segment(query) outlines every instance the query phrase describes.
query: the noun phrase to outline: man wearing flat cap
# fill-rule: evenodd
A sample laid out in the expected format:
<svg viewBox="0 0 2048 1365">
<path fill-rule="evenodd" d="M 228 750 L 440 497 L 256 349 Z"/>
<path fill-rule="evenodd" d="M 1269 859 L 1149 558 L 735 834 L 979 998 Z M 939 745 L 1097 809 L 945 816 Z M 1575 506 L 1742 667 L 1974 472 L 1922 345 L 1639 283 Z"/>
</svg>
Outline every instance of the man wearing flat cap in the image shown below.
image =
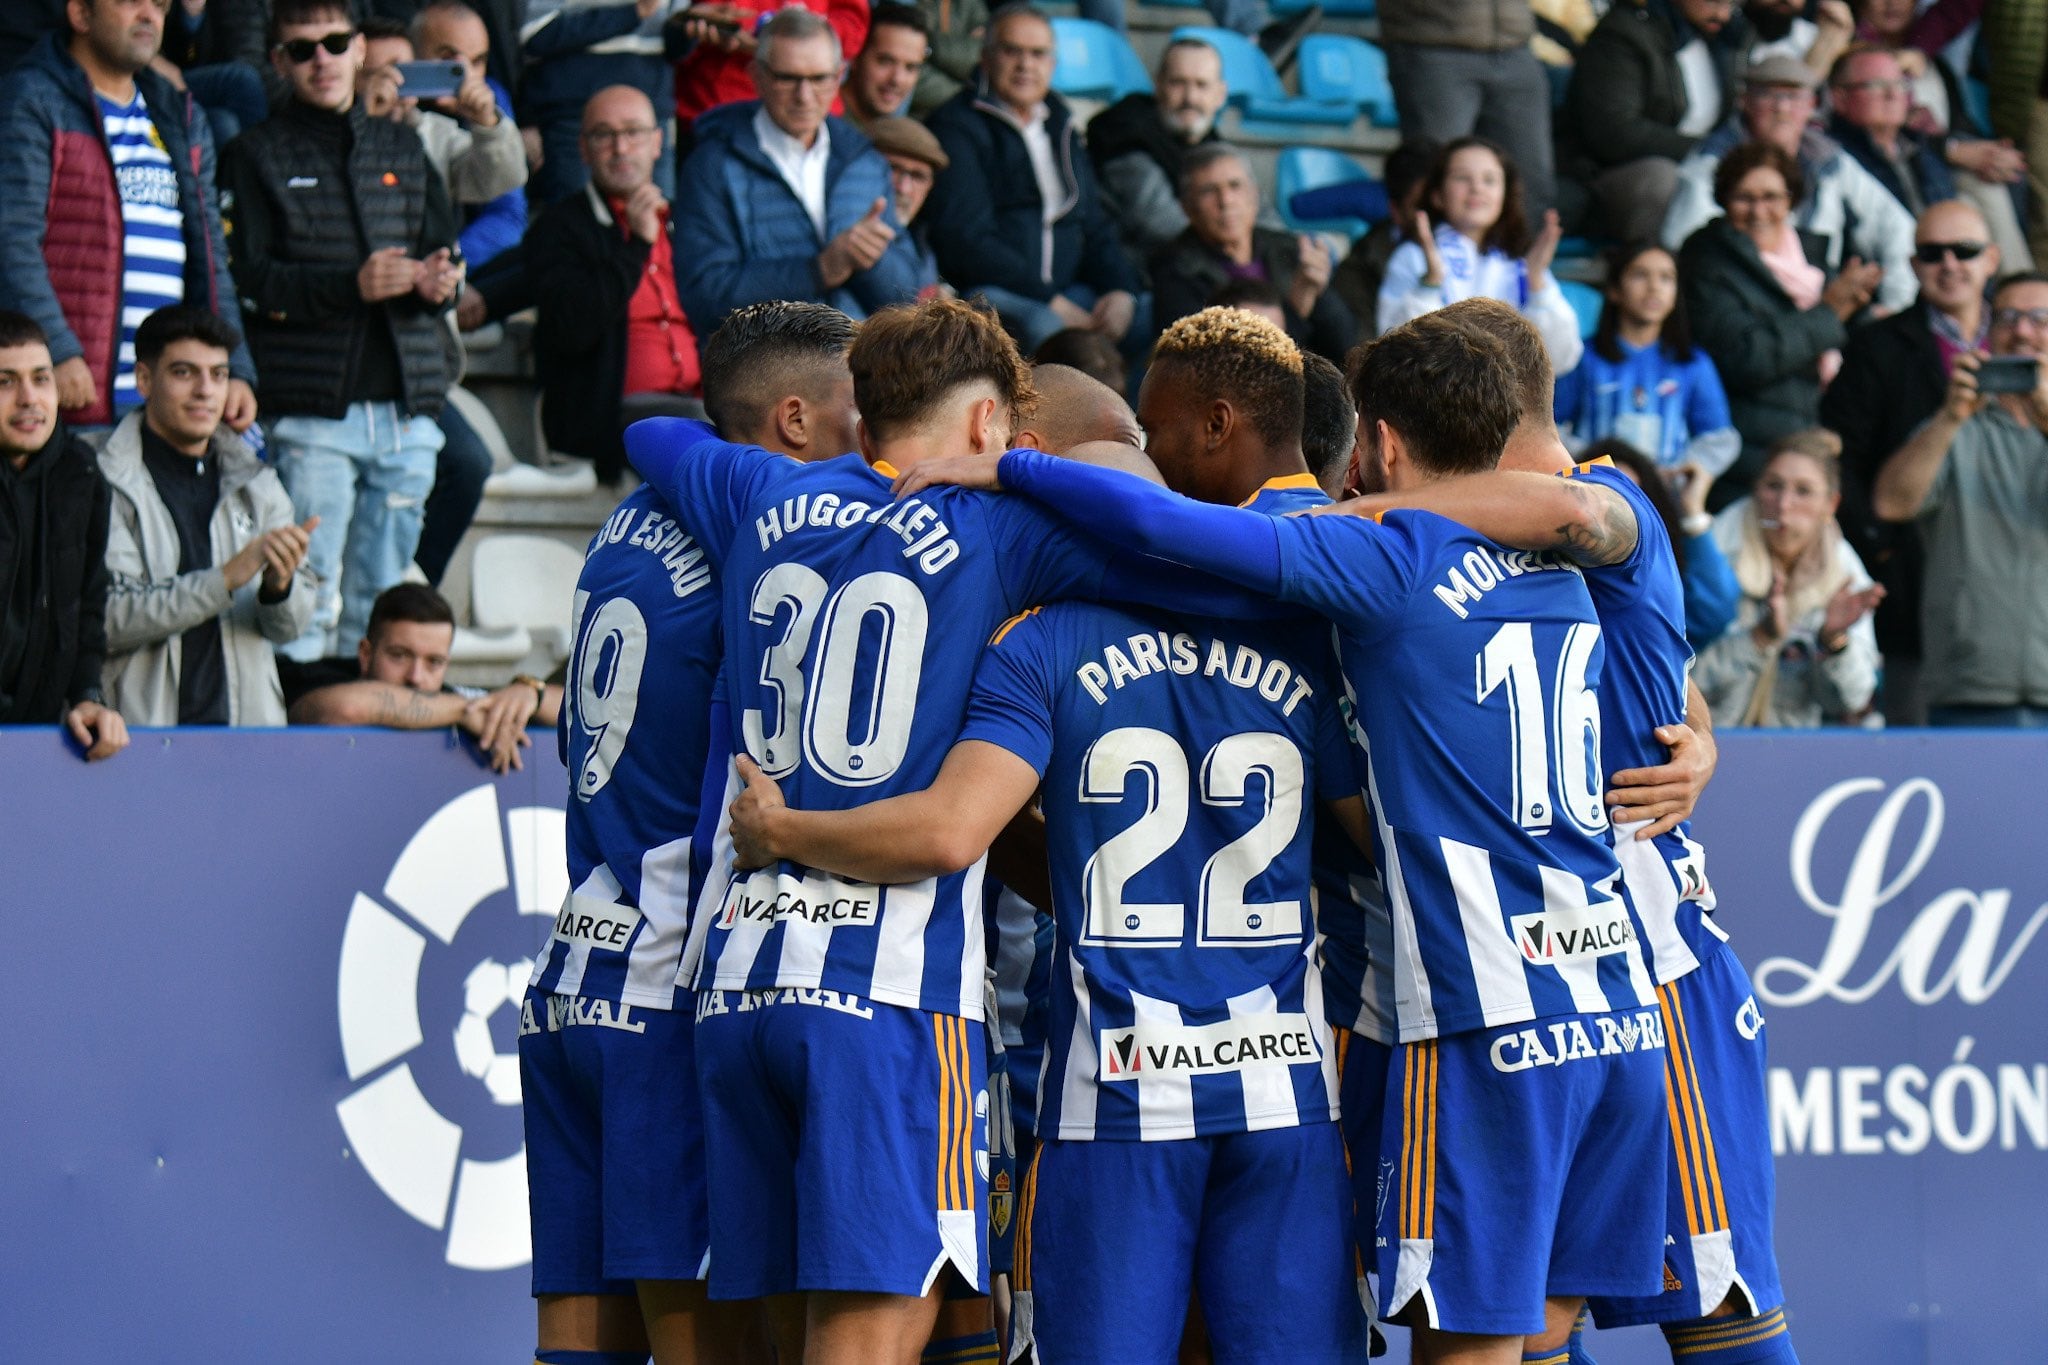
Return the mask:
<svg viewBox="0 0 2048 1365">
<path fill-rule="evenodd" d="M 917 219 L 938 173 L 946 169 L 951 161 L 935 136 L 920 122 L 907 117 L 888 117 L 872 120 L 865 130 L 871 142 L 888 163 L 894 206 L 908 236 L 919 267 L 920 299 L 954 292 L 939 279 L 935 256 Z"/>
</svg>

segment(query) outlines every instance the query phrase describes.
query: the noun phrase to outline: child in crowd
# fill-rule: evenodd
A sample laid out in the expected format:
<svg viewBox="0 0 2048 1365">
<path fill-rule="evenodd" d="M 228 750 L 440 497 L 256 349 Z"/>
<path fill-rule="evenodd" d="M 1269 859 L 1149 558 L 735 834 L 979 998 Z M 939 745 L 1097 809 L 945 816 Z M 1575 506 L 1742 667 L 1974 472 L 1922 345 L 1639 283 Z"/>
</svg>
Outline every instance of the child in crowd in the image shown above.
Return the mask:
<svg viewBox="0 0 2048 1365">
<path fill-rule="evenodd" d="M 1415 238 L 1398 246 L 1390 257 L 1378 299 L 1378 326 L 1381 333 L 1456 301 L 1472 297 L 1490 297 L 1515 307 L 1538 329 L 1560 378 L 1577 366 L 1583 349 L 1576 315 L 1549 270 L 1561 235 L 1556 212 L 1545 213 L 1541 230 L 1532 235 L 1527 225 L 1520 172 L 1497 145 L 1480 137 L 1464 137 L 1445 145 L 1422 196 L 1427 210 L 1416 215 Z"/>
<path fill-rule="evenodd" d="M 1653 242 L 1622 247 L 1611 258 L 1604 305 L 1591 345 L 1577 369 L 1557 381 L 1555 403 L 1558 426 L 1573 447 L 1612 437 L 1641 450 L 1667 471 L 1686 465 L 1697 465 L 1711 481 L 1739 456 L 1742 441 L 1731 423 L 1726 396 L 1711 358 L 1694 346 L 1678 284 L 1678 267 L 1672 254 Z"/>
</svg>

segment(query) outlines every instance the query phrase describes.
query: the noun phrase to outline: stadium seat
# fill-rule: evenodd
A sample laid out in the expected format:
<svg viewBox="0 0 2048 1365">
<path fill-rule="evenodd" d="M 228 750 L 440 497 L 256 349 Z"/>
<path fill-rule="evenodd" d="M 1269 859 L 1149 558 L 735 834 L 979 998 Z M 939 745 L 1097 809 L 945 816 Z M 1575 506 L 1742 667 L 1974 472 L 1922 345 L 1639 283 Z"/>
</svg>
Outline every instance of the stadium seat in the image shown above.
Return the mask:
<svg viewBox="0 0 2048 1365">
<path fill-rule="evenodd" d="M 544 536 L 500 532 L 478 543 L 471 570 L 471 617 L 473 626 L 483 632 L 500 632 L 522 627 L 531 637 L 533 648 L 550 659 L 545 668 L 527 670 L 545 674 L 568 658 L 571 608 L 583 557 L 574 547 Z"/>
<path fill-rule="evenodd" d="M 1293 198 L 1302 192 L 1334 185 L 1360 181 L 1379 188 L 1366 171 L 1347 155 L 1328 148 L 1312 146 L 1296 146 L 1283 149 L 1278 158 L 1275 178 L 1278 207 L 1284 221 L 1295 232 L 1337 232 L 1355 241 L 1369 229 L 1369 221 L 1358 217 L 1328 218 L 1298 217 L 1293 208 Z"/>
<path fill-rule="evenodd" d="M 1327 17 L 1358 18 L 1368 18 L 1376 15 L 1376 0 L 1270 0 L 1269 9 L 1276 15 L 1290 15 L 1307 9 L 1313 4 L 1320 4 Z"/>
<path fill-rule="evenodd" d="M 1238 107 L 1245 123 L 1349 125 L 1357 115 L 1357 105 L 1349 100 L 1333 103 L 1288 95 L 1272 65 L 1255 42 L 1231 30 L 1213 27 L 1189 26 L 1174 29 L 1171 39 L 1204 42 L 1219 52 L 1229 93 L 1228 102 Z"/>
<path fill-rule="evenodd" d="M 1063 96 L 1113 102 L 1130 93 L 1151 91 L 1150 77 L 1126 38 L 1105 24 L 1077 17 L 1055 16 L 1051 19 L 1057 52 L 1052 87 Z"/>
<path fill-rule="evenodd" d="M 1588 284 L 1573 280 L 1561 280 L 1559 286 L 1578 318 L 1581 339 L 1591 338 L 1596 328 L 1605 300 L 1600 290 Z"/>
<path fill-rule="evenodd" d="M 1379 48 L 1359 38 L 1346 35 L 1314 33 L 1303 39 L 1296 59 L 1302 96 L 1319 101 L 1356 104 L 1376 126 L 1391 127 L 1399 124 L 1385 56 Z"/>
</svg>

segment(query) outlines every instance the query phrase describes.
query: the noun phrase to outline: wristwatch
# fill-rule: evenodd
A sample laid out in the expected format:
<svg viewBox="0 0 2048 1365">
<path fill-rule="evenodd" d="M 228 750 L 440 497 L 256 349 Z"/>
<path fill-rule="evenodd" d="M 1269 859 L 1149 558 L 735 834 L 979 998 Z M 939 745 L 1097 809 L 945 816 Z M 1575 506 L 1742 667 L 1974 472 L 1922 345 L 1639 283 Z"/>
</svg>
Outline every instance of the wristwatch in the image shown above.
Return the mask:
<svg viewBox="0 0 2048 1365">
<path fill-rule="evenodd" d="M 531 675 L 522 673 L 514 677 L 511 681 L 516 684 L 521 684 L 532 687 L 536 693 L 536 711 L 545 704 L 545 684 L 539 679 Z"/>
</svg>

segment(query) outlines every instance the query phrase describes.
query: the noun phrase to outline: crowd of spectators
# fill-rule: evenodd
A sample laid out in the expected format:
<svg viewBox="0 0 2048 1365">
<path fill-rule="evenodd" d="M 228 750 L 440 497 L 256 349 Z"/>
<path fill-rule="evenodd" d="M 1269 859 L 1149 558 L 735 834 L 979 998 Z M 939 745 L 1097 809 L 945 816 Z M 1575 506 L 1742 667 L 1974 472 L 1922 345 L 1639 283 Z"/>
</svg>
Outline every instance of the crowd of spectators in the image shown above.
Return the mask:
<svg viewBox="0 0 2048 1365">
<path fill-rule="evenodd" d="M 763 303 L 819 304 L 850 320 L 936 293 L 983 299 L 1034 356 L 1131 392 L 1160 328 L 1216 302 L 1263 312 L 1333 367 L 1363 338 L 1465 297 L 1499 298 L 1537 326 L 1558 375 L 1557 422 L 1575 451 L 1613 456 L 1669 512 L 1704 689 L 1723 723 L 2039 723 L 2048 717 L 2048 596 L 2032 582 L 2048 520 L 2048 381 L 1983 357 L 2048 355 L 2048 280 L 2031 273 L 2048 214 L 2032 207 L 2048 157 L 2048 0 L 1380 0 L 1377 19 L 1401 130 L 1381 178 L 1269 203 L 1253 155 L 1227 141 L 1224 55 L 1199 37 L 1166 42 L 1149 92 L 1078 109 L 1054 91 L 1055 31 L 1042 11 L 975 0 L 799 0 L 780 8 L 661 0 L 37 0 L 0 21 L 0 721 L 63 722 L 94 756 L 119 748 L 125 724 L 464 723 L 503 767 L 555 694 L 531 678 L 473 697 L 441 687 L 455 614 L 435 591 L 478 507 L 494 457 L 475 404 L 454 400 L 478 328 L 529 311 L 546 446 L 619 480 L 624 426 L 647 415 L 703 413 L 707 338 Z M 1278 23 L 1258 0 L 1215 0 L 1210 11 L 1286 66 L 1316 7 Z M 783 441 L 848 443 L 829 400 L 788 395 Z M 1357 241 L 1286 228 L 1281 210 L 1370 222 Z M 1604 305 L 1588 335 L 1565 278 L 1599 279 Z M 1982 54 L 1989 115 L 1971 97 L 1970 52 Z M 1347 450 L 1333 433 L 1321 469 L 1340 485 Z M 1081 12 L 1122 28 L 1122 4 L 1097 0 Z"/>
</svg>

